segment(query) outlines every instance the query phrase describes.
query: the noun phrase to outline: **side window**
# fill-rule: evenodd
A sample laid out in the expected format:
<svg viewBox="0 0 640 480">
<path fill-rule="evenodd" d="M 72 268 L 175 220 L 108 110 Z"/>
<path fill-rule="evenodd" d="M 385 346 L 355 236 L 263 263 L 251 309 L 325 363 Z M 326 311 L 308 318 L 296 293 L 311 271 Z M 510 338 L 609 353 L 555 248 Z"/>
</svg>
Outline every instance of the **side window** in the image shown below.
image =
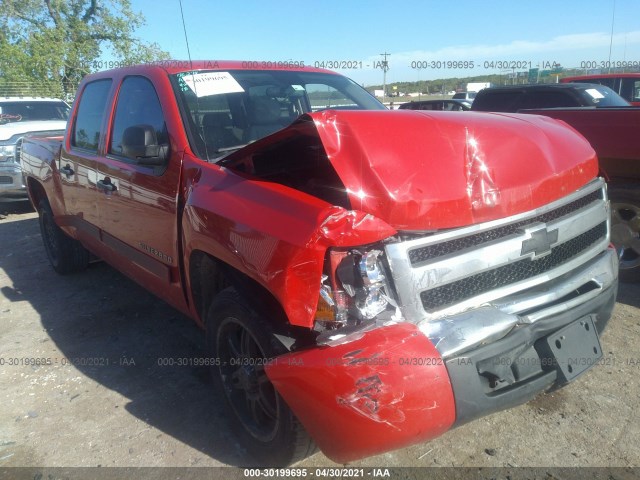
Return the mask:
<svg viewBox="0 0 640 480">
<path fill-rule="evenodd" d="M 473 109 L 480 111 L 509 112 L 514 112 L 519 108 L 523 108 L 518 106 L 520 99 L 523 96 L 521 92 L 497 91 L 489 91 L 474 101 Z"/>
<path fill-rule="evenodd" d="M 525 95 L 519 109 L 555 108 L 562 107 L 572 107 L 579 106 L 579 103 L 569 95 L 563 92 L 532 92 L 531 94 Z"/>
<path fill-rule="evenodd" d="M 312 111 L 314 111 L 331 108 L 336 109 L 344 109 L 357 108 L 357 106 L 353 100 L 344 93 L 328 85 L 322 84 L 306 84 L 306 89 L 311 106 Z"/>
<path fill-rule="evenodd" d="M 123 136 L 126 129 L 133 126 L 150 126 L 154 131 L 158 145 L 168 144 L 165 119 L 162 110 L 156 91 L 151 82 L 146 77 L 132 76 L 124 79 L 118 95 L 116 111 L 112 129 L 109 153 L 120 156 L 127 156 L 123 150 Z"/>
<path fill-rule="evenodd" d="M 71 145 L 80 148 L 92 151 L 97 152 L 99 144 L 100 134 L 100 129 L 112 81 L 108 79 L 91 82 L 86 85 L 83 91 L 80 101 L 71 140 Z"/>
<path fill-rule="evenodd" d="M 636 102 L 640 101 L 640 81 L 633 78 L 621 78 L 621 87 L 618 93 L 624 98 L 629 101 Z"/>
</svg>

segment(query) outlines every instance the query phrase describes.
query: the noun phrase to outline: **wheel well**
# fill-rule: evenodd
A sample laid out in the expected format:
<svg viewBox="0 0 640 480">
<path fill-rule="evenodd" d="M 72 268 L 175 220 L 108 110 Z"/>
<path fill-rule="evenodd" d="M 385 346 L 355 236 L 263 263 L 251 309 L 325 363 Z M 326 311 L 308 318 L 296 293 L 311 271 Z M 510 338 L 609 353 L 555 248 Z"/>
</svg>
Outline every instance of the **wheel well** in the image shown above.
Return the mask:
<svg viewBox="0 0 640 480">
<path fill-rule="evenodd" d="M 191 294 L 200 319 L 204 320 L 211 304 L 216 295 L 229 286 L 233 286 L 241 296 L 245 298 L 252 308 L 275 327 L 281 327 L 289 324 L 286 314 L 282 306 L 274 296 L 260 284 L 243 273 L 214 257 L 202 251 L 194 251 L 191 255 L 189 265 L 189 273 Z"/>
<path fill-rule="evenodd" d="M 47 199 L 47 196 L 43 186 L 37 181 L 32 178 L 27 178 L 27 184 L 29 196 L 34 209 L 38 210 L 41 199 Z"/>
</svg>

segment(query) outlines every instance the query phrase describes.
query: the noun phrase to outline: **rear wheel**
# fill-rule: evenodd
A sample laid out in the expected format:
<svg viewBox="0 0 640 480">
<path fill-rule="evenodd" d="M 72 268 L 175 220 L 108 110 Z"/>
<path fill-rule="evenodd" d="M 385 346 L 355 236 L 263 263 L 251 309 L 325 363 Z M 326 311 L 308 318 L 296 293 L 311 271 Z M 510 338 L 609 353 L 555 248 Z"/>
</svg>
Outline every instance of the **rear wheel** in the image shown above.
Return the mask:
<svg viewBox="0 0 640 480">
<path fill-rule="evenodd" d="M 612 231 L 611 238 L 618 252 L 620 267 L 619 273 L 621 281 L 632 282 L 640 282 L 640 187 L 634 187 L 609 187 L 609 195 L 611 203 L 612 225 Z"/>
<path fill-rule="evenodd" d="M 45 249 L 50 262 L 56 272 L 60 274 L 68 274 L 78 272 L 86 269 L 89 262 L 89 252 L 76 240 L 71 238 L 65 234 L 55 222 L 51 208 L 47 200 L 43 198 L 38 205 L 39 221 L 41 233 Z"/>
<path fill-rule="evenodd" d="M 266 360 L 287 352 L 276 338 L 270 325 L 248 306 L 232 287 L 218 294 L 210 308 L 207 320 L 207 343 L 210 354 L 219 364 L 212 367 L 213 381 L 224 393 L 234 430 L 242 444 L 260 466 L 286 466 L 314 453 L 315 445 L 302 426 L 270 382 L 265 371 Z"/>
</svg>

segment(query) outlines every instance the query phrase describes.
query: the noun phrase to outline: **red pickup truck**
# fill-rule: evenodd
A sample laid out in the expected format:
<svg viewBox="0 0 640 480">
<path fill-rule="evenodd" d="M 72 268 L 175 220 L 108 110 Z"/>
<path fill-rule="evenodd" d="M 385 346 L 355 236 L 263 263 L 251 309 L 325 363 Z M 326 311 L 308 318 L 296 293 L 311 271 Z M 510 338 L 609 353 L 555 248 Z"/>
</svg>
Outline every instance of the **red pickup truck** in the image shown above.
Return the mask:
<svg viewBox="0 0 640 480">
<path fill-rule="evenodd" d="M 567 383 L 585 371 L 602 355 L 599 336 L 610 318 L 617 290 L 617 256 L 611 245 L 607 193 L 593 149 L 580 135 L 560 122 L 540 116 L 484 113 L 389 111 L 355 83 L 330 71 L 301 67 L 259 69 L 254 62 L 201 62 L 125 68 L 88 75 L 80 85 L 64 138 L 25 138 L 21 154 L 29 195 L 39 214 L 44 245 L 54 269 L 63 274 L 85 269 L 91 251 L 193 319 L 205 329 L 213 380 L 224 396 L 243 446 L 263 465 L 287 465 L 314 451 L 315 445 L 336 462 L 345 462 L 426 440 L 480 416 L 527 401 L 541 391 Z"/>
</svg>

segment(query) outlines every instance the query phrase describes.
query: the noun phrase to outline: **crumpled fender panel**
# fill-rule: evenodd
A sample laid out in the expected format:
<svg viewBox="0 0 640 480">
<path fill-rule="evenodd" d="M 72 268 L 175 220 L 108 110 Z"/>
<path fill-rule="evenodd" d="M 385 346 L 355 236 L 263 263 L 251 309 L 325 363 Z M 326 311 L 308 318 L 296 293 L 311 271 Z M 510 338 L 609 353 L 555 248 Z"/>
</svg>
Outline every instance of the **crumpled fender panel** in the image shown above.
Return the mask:
<svg viewBox="0 0 640 480">
<path fill-rule="evenodd" d="M 268 377 L 323 452 L 334 461 L 343 463 L 432 439 L 447 431 L 455 421 L 455 403 L 446 367 L 434 345 L 412 323 L 401 323 L 374 329 L 351 338 L 345 337 L 342 343 L 284 355 L 276 358 L 265 367 Z"/>
<path fill-rule="evenodd" d="M 198 175 L 192 180 L 182 220 L 183 241 L 187 259 L 194 250 L 207 252 L 266 287 L 282 305 L 291 324 L 312 328 L 320 289 L 320 282 L 326 249 L 332 246 L 359 246 L 379 241 L 396 233 L 389 225 L 367 213 L 343 209 L 281 185 L 242 177 L 213 165 L 196 171 Z M 187 158 L 187 166 L 193 162 Z"/>
</svg>

